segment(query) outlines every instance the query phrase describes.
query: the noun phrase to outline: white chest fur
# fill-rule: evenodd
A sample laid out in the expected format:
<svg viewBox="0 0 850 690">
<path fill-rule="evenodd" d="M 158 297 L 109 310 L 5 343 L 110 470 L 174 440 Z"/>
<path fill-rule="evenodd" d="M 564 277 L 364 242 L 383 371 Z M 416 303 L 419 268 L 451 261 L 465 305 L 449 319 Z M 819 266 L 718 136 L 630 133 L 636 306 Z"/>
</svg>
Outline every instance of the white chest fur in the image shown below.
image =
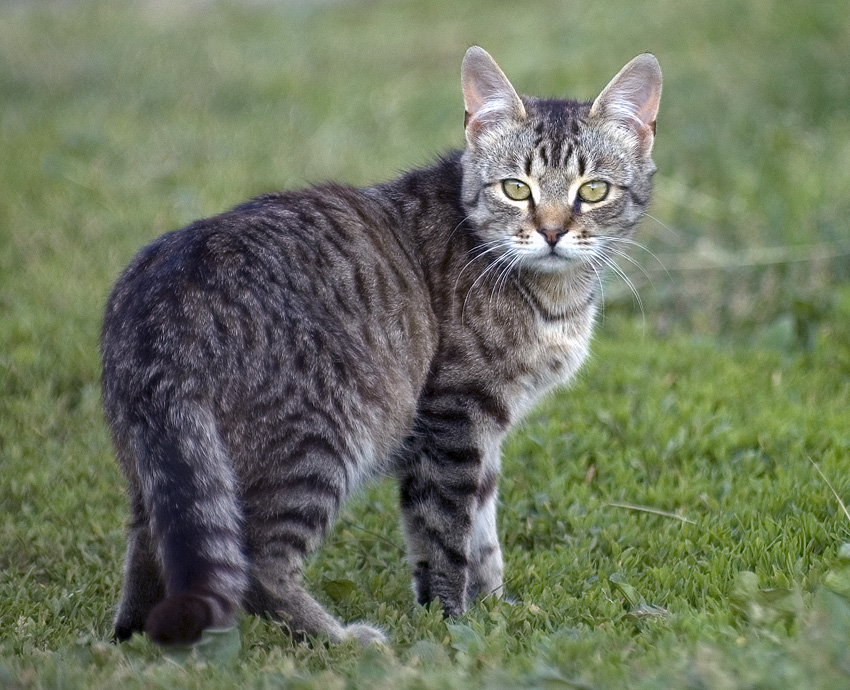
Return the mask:
<svg viewBox="0 0 850 690">
<path fill-rule="evenodd" d="M 538 319 L 536 326 L 536 339 L 528 348 L 526 361 L 528 366 L 527 373 L 517 379 L 511 392 L 511 417 L 514 422 L 518 421 L 547 393 L 555 387 L 567 384 L 579 369 L 589 353 L 589 348 L 596 311 L 596 305 L 591 303 L 588 307 L 570 318 L 555 320 Z"/>
</svg>

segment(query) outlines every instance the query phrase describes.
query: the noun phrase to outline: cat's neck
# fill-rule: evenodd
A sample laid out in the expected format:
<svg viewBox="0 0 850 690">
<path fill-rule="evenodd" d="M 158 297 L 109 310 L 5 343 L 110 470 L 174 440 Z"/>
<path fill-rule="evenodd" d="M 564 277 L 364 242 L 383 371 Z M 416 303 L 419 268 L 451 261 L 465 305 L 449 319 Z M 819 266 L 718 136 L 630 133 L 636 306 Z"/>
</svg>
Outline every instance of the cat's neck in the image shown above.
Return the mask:
<svg viewBox="0 0 850 690">
<path fill-rule="evenodd" d="M 465 217 L 461 195 L 463 172 L 461 163 L 462 151 L 453 149 L 440 158 L 431 166 L 413 170 L 390 182 L 378 186 L 373 189 L 380 195 L 393 201 L 396 211 L 402 215 L 406 228 L 420 228 L 425 231 L 436 229 L 436 222 L 447 222 L 453 219 L 459 224 Z M 416 239 L 428 239 L 424 237 Z"/>
<path fill-rule="evenodd" d="M 517 273 L 516 280 L 521 287 L 534 294 L 537 298 L 551 313 L 565 313 L 581 311 L 596 303 L 599 280 L 592 268 L 585 264 L 576 264 L 556 273 L 544 273 L 525 271 Z"/>
</svg>

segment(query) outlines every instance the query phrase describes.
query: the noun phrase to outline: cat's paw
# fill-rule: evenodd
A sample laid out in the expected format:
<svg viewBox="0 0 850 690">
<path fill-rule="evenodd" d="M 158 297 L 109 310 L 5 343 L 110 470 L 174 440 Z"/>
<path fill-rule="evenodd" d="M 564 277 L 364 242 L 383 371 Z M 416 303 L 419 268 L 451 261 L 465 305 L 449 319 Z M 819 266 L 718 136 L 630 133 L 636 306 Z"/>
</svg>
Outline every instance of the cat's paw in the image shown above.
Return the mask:
<svg viewBox="0 0 850 690">
<path fill-rule="evenodd" d="M 387 637 L 381 630 L 373 626 L 362 623 L 354 623 L 345 627 L 343 639 L 355 638 L 361 646 L 366 646 L 372 644 L 387 644 Z"/>
</svg>

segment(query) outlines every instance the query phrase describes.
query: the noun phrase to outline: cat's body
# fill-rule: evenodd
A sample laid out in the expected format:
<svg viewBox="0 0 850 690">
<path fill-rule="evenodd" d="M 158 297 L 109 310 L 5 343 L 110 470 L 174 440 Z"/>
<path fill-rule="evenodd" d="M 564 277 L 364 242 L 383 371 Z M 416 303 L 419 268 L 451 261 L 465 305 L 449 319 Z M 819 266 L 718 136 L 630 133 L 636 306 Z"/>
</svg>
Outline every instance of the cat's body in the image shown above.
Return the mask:
<svg viewBox="0 0 850 690">
<path fill-rule="evenodd" d="M 510 427 L 551 387 L 569 380 L 586 355 L 597 305 L 596 288 L 606 245 L 629 236 L 646 207 L 654 167 L 650 155 L 661 76 L 651 55 L 635 58 L 593 104 L 519 98 L 487 53 L 473 47 L 464 62 L 467 149 L 389 183 L 368 188 L 328 187 L 263 196 L 228 212 L 164 236 L 142 251 L 121 277 L 108 304 L 103 330 L 103 399 L 120 463 L 128 479 L 132 516 L 124 592 L 115 627 L 120 640 L 143 628 L 158 642 L 190 642 L 205 628 L 230 624 L 239 607 L 279 618 L 295 632 L 374 640 L 382 635 L 367 625 L 342 626 L 301 587 L 303 557 L 317 546 L 346 497 L 371 475 L 389 471 L 399 476 L 402 512 L 417 600 L 423 604 L 438 597 L 448 615 L 459 615 L 475 596 L 502 591 L 502 562 L 494 518 L 500 442 Z M 602 199 L 583 201 L 582 196 L 599 196 L 585 181 L 606 185 Z M 622 102 L 638 102 L 625 117 Z"/>
</svg>

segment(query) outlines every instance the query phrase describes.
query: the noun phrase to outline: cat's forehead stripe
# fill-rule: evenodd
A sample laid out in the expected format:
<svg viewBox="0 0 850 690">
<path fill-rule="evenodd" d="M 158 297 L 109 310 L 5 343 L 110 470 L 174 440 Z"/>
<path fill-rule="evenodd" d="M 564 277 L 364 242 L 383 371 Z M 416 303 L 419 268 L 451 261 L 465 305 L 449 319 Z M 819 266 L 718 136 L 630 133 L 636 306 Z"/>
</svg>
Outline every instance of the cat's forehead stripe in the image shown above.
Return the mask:
<svg viewBox="0 0 850 690">
<path fill-rule="evenodd" d="M 527 154 L 524 167 L 527 175 L 533 167 L 534 158 L 538 159 L 545 168 L 567 168 L 577 149 L 575 137 L 571 134 L 559 133 L 541 141 L 532 151 Z M 586 164 L 583 154 L 579 151 L 578 156 L 581 175 Z"/>
<path fill-rule="evenodd" d="M 526 157 L 524 168 L 529 175 L 536 157 L 545 168 L 567 168 L 579 147 L 577 145 L 581 122 L 590 104 L 566 100 L 524 98 L 528 112 L 533 122 L 532 157 Z M 578 167 L 579 175 L 583 175 L 587 165 L 587 159 L 580 152 L 574 164 Z"/>
</svg>

